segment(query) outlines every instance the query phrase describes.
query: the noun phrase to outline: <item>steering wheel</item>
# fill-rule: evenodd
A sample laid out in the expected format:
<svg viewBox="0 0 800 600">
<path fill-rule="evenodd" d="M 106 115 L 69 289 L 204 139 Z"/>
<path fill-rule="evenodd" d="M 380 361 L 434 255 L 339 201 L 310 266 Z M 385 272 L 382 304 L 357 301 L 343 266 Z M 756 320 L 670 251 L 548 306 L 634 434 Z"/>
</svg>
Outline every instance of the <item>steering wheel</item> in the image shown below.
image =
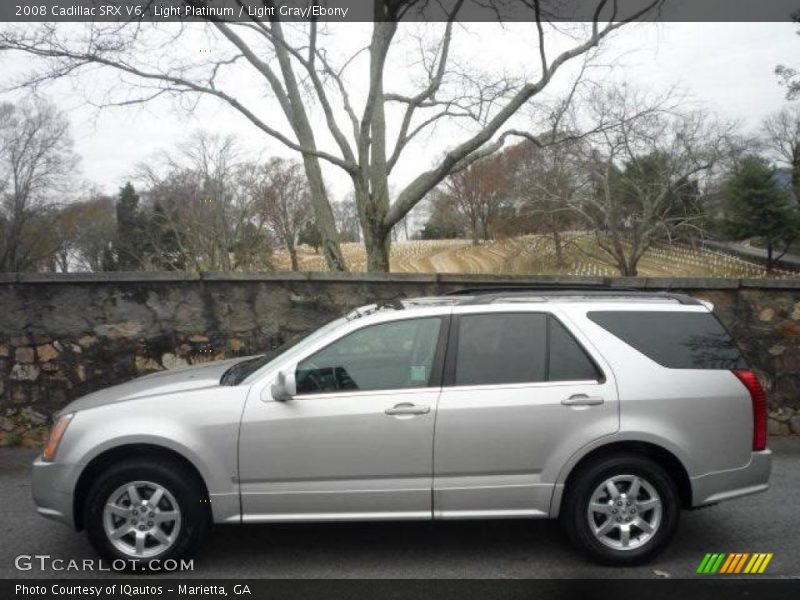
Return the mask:
<svg viewBox="0 0 800 600">
<path fill-rule="evenodd" d="M 323 391 L 324 388 L 323 383 L 319 375 L 320 367 L 316 363 L 308 361 L 303 364 L 303 370 L 307 379 L 315 386 L 317 391 Z"/>
</svg>

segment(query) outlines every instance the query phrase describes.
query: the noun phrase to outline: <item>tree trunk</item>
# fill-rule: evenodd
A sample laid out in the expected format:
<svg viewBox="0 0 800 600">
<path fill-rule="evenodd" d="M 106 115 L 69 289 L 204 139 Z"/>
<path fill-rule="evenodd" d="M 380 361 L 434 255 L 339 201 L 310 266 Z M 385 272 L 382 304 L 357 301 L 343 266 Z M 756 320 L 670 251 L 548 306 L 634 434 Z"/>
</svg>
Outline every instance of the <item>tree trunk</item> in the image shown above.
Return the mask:
<svg viewBox="0 0 800 600">
<path fill-rule="evenodd" d="M 638 275 L 638 259 L 633 256 L 627 257 L 621 246 L 615 249 L 614 255 L 620 275 L 621 276 L 626 277 L 630 276 L 634 277 Z"/>
<path fill-rule="evenodd" d="M 287 242 L 287 250 L 289 254 L 291 263 L 291 270 L 297 272 L 295 271 L 299 271 L 299 266 L 297 253 L 295 245 L 291 242 Z"/>
<path fill-rule="evenodd" d="M 773 249 L 773 245 L 770 241 L 767 245 L 767 251 L 766 270 L 769 274 L 773 271 L 774 267 Z"/>
<path fill-rule="evenodd" d="M 390 268 L 391 228 L 387 229 L 383 224 L 389 199 L 385 196 L 387 188 L 386 184 L 381 187 L 380 193 L 384 194 L 383 198 L 371 196 L 367 190 L 367 185 L 363 179 L 356 181 L 356 190 L 355 197 L 365 250 L 367 257 L 367 272 L 389 272 Z"/>
<path fill-rule="evenodd" d="M 304 164 L 310 190 L 316 225 L 320 233 L 323 255 L 329 270 L 346 272 L 348 269 L 340 248 L 338 235 L 332 210 L 327 194 L 319 162 L 316 157 L 304 156 Z"/>
<path fill-rule="evenodd" d="M 364 234 L 364 240 L 367 257 L 367 272 L 389 272 L 390 266 L 391 234 L 380 229 L 376 229 L 370 228 L 369 233 L 365 227 Z"/>
<path fill-rule="evenodd" d="M 557 262 L 557 267 L 561 272 L 565 266 L 563 255 L 563 244 L 561 238 L 560 232 L 558 229 L 554 229 L 552 232 L 555 251 Z"/>
<path fill-rule="evenodd" d="M 58 268 L 60 268 L 62 273 L 67 273 L 69 269 L 69 256 L 67 250 L 61 250 L 57 252 L 56 257 Z"/>
<path fill-rule="evenodd" d="M 328 268 L 332 271 L 347 271 L 347 266 L 339 246 L 339 239 L 332 210 L 323 178 L 319 158 L 310 154 L 303 154 L 304 167 L 309 185 L 311 202 L 314 210 L 316 225 L 320 233 L 322 249 Z M 284 82 L 287 101 L 283 108 L 299 143 L 303 147 L 315 151 L 317 147 L 313 129 L 309 120 L 299 84 L 292 68 L 290 55 L 287 48 L 279 42 L 274 45 Z M 280 21 L 274 21 L 272 25 L 275 34 L 280 40 L 284 40 Z"/>
<path fill-rule="evenodd" d="M 370 57 L 369 91 L 361 124 L 358 145 L 360 173 L 353 177 L 356 201 L 361 223 L 367 257 L 367 271 L 372 272 L 389 272 L 390 264 L 391 233 L 396 221 L 390 224 L 385 223 L 389 207 L 389 197 L 385 114 L 383 81 L 385 61 L 391 41 L 397 28 L 397 23 L 391 20 L 385 0 L 374 0 L 374 11 L 375 21 L 369 49 Z"/>
</svg>

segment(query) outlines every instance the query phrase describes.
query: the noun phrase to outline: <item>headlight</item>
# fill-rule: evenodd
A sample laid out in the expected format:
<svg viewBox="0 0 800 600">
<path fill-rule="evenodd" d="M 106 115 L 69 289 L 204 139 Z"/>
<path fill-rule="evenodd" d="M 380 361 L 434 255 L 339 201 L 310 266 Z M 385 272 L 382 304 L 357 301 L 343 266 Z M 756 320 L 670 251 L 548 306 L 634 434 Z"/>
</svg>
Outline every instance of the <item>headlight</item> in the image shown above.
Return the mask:
<svg viewBox="0 0 800 600">
<path fill-rule="evenodd" d="M 73 413 L 60 416 L 52 428 L 48 441 L 42 453 L 42 458 L 44 461 L 51 462 L 55 458 L 59 443 L 74 415 Z"/>
</svg>

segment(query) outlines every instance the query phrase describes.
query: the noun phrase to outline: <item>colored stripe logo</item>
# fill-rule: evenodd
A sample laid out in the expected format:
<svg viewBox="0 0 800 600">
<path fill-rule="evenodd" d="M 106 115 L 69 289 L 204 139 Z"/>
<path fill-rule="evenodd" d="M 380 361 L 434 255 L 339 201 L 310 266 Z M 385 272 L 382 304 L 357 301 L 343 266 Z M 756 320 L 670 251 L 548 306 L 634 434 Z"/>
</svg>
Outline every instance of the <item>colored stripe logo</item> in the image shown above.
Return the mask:
<svg viewBox="0 0 800 600">
<path fill-rule="evenodd" d="M 773 553 L 707 553 L 698 567 L 696 573 L 701 574 L 763 574 L 767 566 L 773 557 Z"/>
</svg>

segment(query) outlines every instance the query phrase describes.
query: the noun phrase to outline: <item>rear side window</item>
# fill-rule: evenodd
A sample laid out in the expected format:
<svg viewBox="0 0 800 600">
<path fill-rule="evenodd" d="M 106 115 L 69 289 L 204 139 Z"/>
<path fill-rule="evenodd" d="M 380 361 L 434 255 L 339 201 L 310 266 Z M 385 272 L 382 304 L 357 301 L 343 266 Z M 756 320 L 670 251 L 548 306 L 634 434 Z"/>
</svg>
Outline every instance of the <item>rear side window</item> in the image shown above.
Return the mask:
<svg viewBox="0 0 800 600">
<path fill-rule="evenodd" d="M 573 336 L 556 318 L 549 317 L 549 381 L 579 381 L 598 380 L 602 378 L 599 370 Z"/>
<path fill-rule="evenodd" d="M 665 367 L 679 369 L 732 369 L 747 368 L 742 355 L 726 330 L 712 313 L 642 311 L 590 311 L 587 317 L 647 357 Z"/>
<path fill-rule="evenodd" d="M 598 368 L 571 334 L 556 318 L 543 313 L 492 313 L 477 315 L 462 315 L 459 320 L 455 375 L 453 383 L 460 386 L 475 385 L 530 383 L 549 381 L 596 381 L 603 378 Z"/>
<path fill-rule="evenodd" d="M 476 385 L 522 383 L 546 381 L 546 339 L 547 315 L 535 313 L 510 314 L 461 315 L 458 337 L 455 385 Z"/>
</svg>

